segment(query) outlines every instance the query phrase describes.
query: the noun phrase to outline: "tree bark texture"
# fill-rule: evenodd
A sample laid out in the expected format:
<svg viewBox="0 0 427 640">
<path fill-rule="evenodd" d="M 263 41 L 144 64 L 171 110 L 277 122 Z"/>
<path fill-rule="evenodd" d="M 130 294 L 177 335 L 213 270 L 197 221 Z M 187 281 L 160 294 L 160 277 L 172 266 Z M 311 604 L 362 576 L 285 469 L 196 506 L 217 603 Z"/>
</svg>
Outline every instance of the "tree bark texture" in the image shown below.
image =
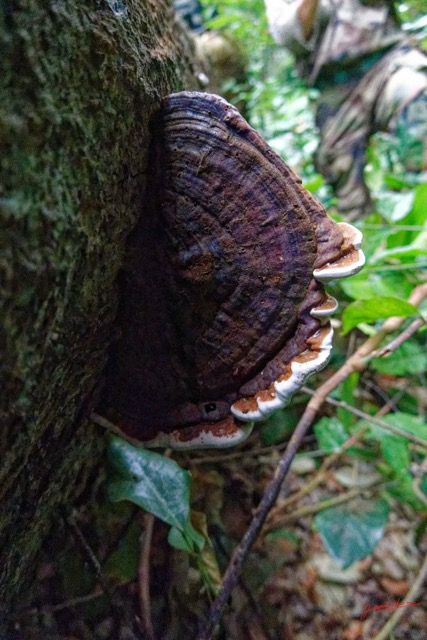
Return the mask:
<svg viewBox="0 0 427 640">
<path fill-rule="evenodd" d="M 161 97 L 175 90 L 199 88 L 196 79 L 199 70 L 190 43 L 167 0 L 87 0 L 75 3 L 64 0 L 15 0 L 0 3 L 1 70 L 0 75 L 1 212 L 0 261 L 1 326 L 0 341 L 2 363 L 0 384 L 2 428 L 0 438 L 0 619 L 4 620 L 13 603 L 30 581 L 37 553 L 51 526 L 59 519 L 59 505 L 72 503 L 104 452 L 103 431 L 86 420 L 113 335 L 118 295 L 116 278 L 125 258 L 126 239 L 139 215 L 144 215 L 144 178 L 150 119 Z"/>
</svg>

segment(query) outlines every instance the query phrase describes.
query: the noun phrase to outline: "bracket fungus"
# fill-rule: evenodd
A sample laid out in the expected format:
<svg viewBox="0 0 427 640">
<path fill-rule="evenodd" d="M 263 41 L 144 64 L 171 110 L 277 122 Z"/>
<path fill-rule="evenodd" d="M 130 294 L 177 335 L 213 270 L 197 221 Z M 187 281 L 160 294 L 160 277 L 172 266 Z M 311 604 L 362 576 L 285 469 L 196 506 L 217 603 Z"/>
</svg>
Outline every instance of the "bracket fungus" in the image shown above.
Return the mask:
<svg viewBox="0 0 427 640">
<path fill-rule="evenodd" d="M 242 442 L 249 434 L 253 425 L 286 405 L 308 377 L 325 366 L 331 353 L 333 331 L 328 318 L 337 308 L 336 300 L 325 293 L 323 283 L 357 273 L 364 266 L 360 232 L 348 223 L 334 223 L 317 200 L 302 187 L 300 178 L 265 142 L 232 106 L 217 95 L 184 91 L 166 97 L 155 119 L 149 159 L 145 209 L 130 239 L 130 248 L 122 279 L 122 300 L 118 316 L 119 336 L 113 345 L 101 401 L 94 419 L 135 442 L 150 446 L 170 446 L 177 449 L 230 446 Z"/>
</svg>

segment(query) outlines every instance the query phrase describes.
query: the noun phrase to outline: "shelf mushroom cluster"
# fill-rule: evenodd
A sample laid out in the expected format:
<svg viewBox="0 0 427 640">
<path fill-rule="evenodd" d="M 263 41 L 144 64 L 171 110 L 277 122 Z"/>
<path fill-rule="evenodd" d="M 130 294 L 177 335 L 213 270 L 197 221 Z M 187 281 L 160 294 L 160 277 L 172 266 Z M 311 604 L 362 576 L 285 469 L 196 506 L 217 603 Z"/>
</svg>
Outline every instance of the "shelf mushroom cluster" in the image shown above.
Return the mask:
<svg viewBox="0 0 427 640">
<path fill-rule="evenodd" d="M 118 318 L 119 336 L 113 346 L 101 400 L 95 419 L 136 443 L 185 449 L 230 446 L 244 441 L 255 423 L 286 405 L 308 377 L 326 366 L 332 346 L 333 331 L 328 318 L 337 308 L 336 300 L 325 293 L 324 282 L 356 274 L 364 265 L 360 231 L 345 222 L 335 223 L 317 200 L 303 188 L 297 175 L 227 101 L 211 93 L 181 92 L 166 97 L 154 121 L 144 209 L 130 240 L 128 260 L 121 279 L 122 297 Z"/>
</svg>

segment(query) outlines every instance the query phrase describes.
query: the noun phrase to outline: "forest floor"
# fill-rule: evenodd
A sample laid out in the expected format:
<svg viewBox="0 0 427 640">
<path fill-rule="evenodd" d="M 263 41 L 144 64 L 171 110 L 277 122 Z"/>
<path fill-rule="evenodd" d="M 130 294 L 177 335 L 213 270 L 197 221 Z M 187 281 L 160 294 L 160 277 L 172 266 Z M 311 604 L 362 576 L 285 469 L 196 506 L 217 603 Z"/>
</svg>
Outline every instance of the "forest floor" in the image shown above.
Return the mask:
<svg viewBox="0 0 427 640">
<path fill-rule="evenodd" d="M 290 476 L 253 549 L 223 617 L 217 637 L 226 640 L 367 640 L 391 638 L 395 640 L 421 640 L 427 637 L 427 601 L 425 589 L 421 589 L 415 603 L 403 605 L 422 567 L 427 550 L 425 519 L 400 502 L 394 503 L 382 538 L 371 555 L 343 569 L 328 553 L 312 521 L 321 501 L 342 496 L 356 512 L 360 501 L 378 482 L 378 474 L 373 463 L 360 462 L 344 454 L 325 470 L 313 455 L 315 440 L 310 434 L 304 442 L 304 451 L 294 462 Z M 210 598 L 195 561 L 183 552 L 172 549 L 167 542 L 168 527 L 129 503 L 111 504 L 106 498 L 105 481 L 101 473 L 75 512 L 58 514 L 58 522 L 52 535 L 45 543 L 33 586 L 16 608 L 10 640 L 161 640 L 196 638 L 200 623 L 208 614 Z M 242 451 L 179 456 L 178 461 L 192 472 L 192 506 L 195 513 L 203 513 L 208 526 L 211 547 L 204 558 L 205 568 L 212 576 L 224 571 L 233 548 L 243 535 L 280 455 L 276 446 L 262 447 L 256 432 Z M 384 627 L 399 605 L 401 617 L 389 632 Z M 147 619 L 151 614 L 152 630 Z"/>
</svg>

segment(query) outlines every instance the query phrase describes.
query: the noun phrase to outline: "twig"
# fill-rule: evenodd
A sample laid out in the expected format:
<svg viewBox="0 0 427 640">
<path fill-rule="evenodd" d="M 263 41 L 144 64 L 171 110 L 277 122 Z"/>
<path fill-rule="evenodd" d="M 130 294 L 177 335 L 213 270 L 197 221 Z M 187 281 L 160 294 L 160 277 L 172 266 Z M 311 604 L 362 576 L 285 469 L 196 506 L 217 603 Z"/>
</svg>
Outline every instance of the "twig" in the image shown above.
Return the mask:
<svg viewBox="0 0 427 640">
<path fill-rule="evenodd" d="M 427 439 L 420 438 L 411 434 L 412 433 L 407 432 L 363 411 L 349 405 L 343 401 L 339 401 L 329 397 L 327 397 L 324 401 L 334 406 L 342 408 L 363 419 L 381 427 L 395 434 L 405 438 L 425 448 L 427 447 Z M 317 392 L 314 391 L 304 386 L 301 390 L 314 397 Z"/>
<path fill-rule="evenodd" d="M 264 523 L 267 516 L 279 493 L 282 483 L 287 475 L 293 459 L 305 435 L 315 418 L 321 406 L 329 394 L 351 374 L 366 368 L 368 362 L 367 358 L 379 345 L 386 336 L 399 328 L 404 321 L 404 318 L 392 317 L 385 321 L 381 329 L 373 336 L 367 339 L 333 376 L 319 387 L 309 402 L 279 462 L 274 475 L 267 487 L 246 533 L 234 551 L 224 576 L 222 586 L 212 605 L 207 622 L 198 636 L 198 640 L 210 640 L 213 632 L 221 617 L 222 612 L 232 591 L 236 585 L 241 568 Z M 427 295 L 427 283 L 415 288 L 409 298 L 411 304 L 418 305 Z"/>
<path fill-rule="evenodd" d="M 391 229 L 394 231 L 421 231 L 425 229 L 425 226 L 419 225 L 397 225 L 390 223 L 386 224 L 363 224 L 358 228 L 369 229 Z"/>
<path fill-rule="evenodd" d="M 323 482 L 327 474 L 328 469 L 350 448 L 356 445 L 359 440 L 367 431 L 369 427 L 364 427 L 354 434 L 335 451 L 324 460 L 316 475 L 300 489 L 274 507 L 270 511 L 265 529 L 266 532 L 272 529 L 273 525 L 268 524 L 269 521 L 273 522 L 281 513 L 285 511 L 293 504 L 300 501 L 302 497 L 310 493 Z M 418 439 L 405 432 L 398 429 L 389 424 L 378 419 L 378 415 L 383 415 L 393 406 L 392 404 L 386 405 L 379 410 L 375 416 L 370 415 L 353 407 L 342 401 L 338 401 L 328 396 L 325 401 L 330 404 L 344 409 L 358 416 L 393 432 L 416 442 Z M 302 387 L 301 391 L 313 396 L 316 392 L 307 387 Z M 424 449 L 427 445 L 427 440 L 425 440 L 420 444 Z"/>
<path fill-rule="evenodd" d="M 427 262 L 419 260 L 421 261 L 415 263 L 397 264 L 391 264 L 379 266 L 377 265 L 367 266 L 364 268 L 364 272 L 372 273 L 384 271 L 399 271 L 417 269 L 425 268 L 427 266 Z"/>
<path fill-rule="evenodd" d="M 79 605 L 88 603 L 105 595 L 103 589 L 83 596 L 78 596 L 54 605 L 44 605 L 41 607 L 35 607 L 23 610 L 16 614 L 16 619 L 21 619 L 25 616 L 41 615 L 46 615 L 70 608 L 74 608 Z"/>
<path fill-rule="evenodd" d="M 415 478 L 412 484 L 412 489 L 413 487 L 414 492 L 418 498 L 425 506 L 427 509 L 427 497 L 423 490 L 422 491 L 421 484 L 423 479 L 424 478 L 420 477 L 419 478 Z"/>
<path fill-rule="evenodd" d="M 367 431 L 369 427 L 364 427 L 354 434 L 335 451 L 325 459 L 314 478 L 308 482 L 300 489 L 279 504 L 270 511 L 265 531 L 271 530 L 274 526 L 268 525 L 268 521 L 274 521 L 282 512 L 287 510 L 294 502 L 299 502 L 301 498 L 310 493 L 323 482 L 327 474 L 328 469 L 350 448 L 356 445 L 359 440 Z M 398 429 L 379 419 L 378 416 L 384 414 L 392 405 L 382 407 L 374 417 L 342 401 L 338 401 L 328 396 L 325 401 L 330 404 L 344 409 L 356 415 L 381 427 L 404 437 L 415 442 L 425 449 L 427 446 L 427 440 L 423 440 L 421 444 L 418 438 Z M 316 392 L 307 387 L 302 387 L 301 391 L 313 396 Z"/>
<path fill-rule="evenodd" d="M 74 514 L 65 516 L 65 521 L 70 525 L 78 541 L 93 566 L 97 576 L 97 579 L 103 591 L 108 597 L 116 629 L 118 631 L 123 620 L 123 609 L 115 602 L 114 593 L 110 588 L 104 576 L 101 565 L 96 555 L 90 546 L 78 525 Z M 129 621 L 136 638 L 140 640 L 146 639 L 135 615 Z"/>
<path fill-rule="evenodd" d="M 138 576 L 139 598 L 141 618 L 145 629 L 148 640 L 156 640 L 151 615 L 150 592 L 149 586 L 150 584 L 150 553 L 152 536 L 155 518 L 152 514 L 146 513 L 141 518 L 144 525 L 144 530 L 143 539 L 141 543 L 141 552 L 138 570 Z"/>
<path fill-rule="evenodd" d="M 386 357 L 396 350 L 407 340 L 419 330 L 425 323 L 424 319 L 421 317 L 414 320 L 404 331 L 381 350 L 377 355 L 377 357 Z"/>
<path fill-rule="evenodd" d="M 300 519 L 305 516 L 315 514 L 331 507 L 350 501 L 361 494 L 365 494 L 368 489 L 365 487 L 356 487 L 346 492 L 324 500 L 318 503 L 303 506 L 289 514 L 286 515 L 281 518 L 279 525 L 275 526 L 270 526 L 268 530 L 270 531 L 275 529 L 279 526 L 281 526 L 285 523 L 289 523 Z M 382 480 L 374 484 L 378 485 L 384 484 Z M 374 485 L 369 486 L 369 491 L 372 491 Z"/>
<path fill-rule="evenodd" d="M 409 382 L 405 382 L 405 383 L 393 397 L 388 399 L 386 403 L 378 410 L 375 416 L 376 418 L 380 418 L 384 416 L 395 409 L 400 401 L 407 391 L 409 386 Z"/>
<path fill-rule="evenodd" d="M 236 452 L 228 453 L 217 455 L 208 455 L 210 454 L 195 458 L 191 457 L 191 465 L 204 464 L 214 464 L 222 462 L 227 462 L 248 457 L 258 457 L 272 452 L 273 451 L 277 452 L 285 449 L 287 443 L 280 443 L 278 444 L 274 444 L 262 447 L 258 447 L 250 449 L 246 449 Z"/>
<path fill-rule="evenodd" d="M 398 623 L 405 612 L 405 608 L 398 608 L 393 613 L 380 632 L 373 637 L 372 640 L 386 640 L 391 637 L 391 633 Z M 427 576 L 427 554 L 420 571 L 406 597 L 404 602 L 413 602 L 417 598 Z"/>
<path fill-rule="evenodd" d="M 357 443 L 367 430 L 367 428 L 363 428 L 358 433 L 353 435 L 336 451 L 327 457 L 323 462 L 315 477 L 310 481 L 305 484 L 302 488 L 291 495 L 271 510 L 268 516 L 266 530 L 270 530 L 271 526 L 267 529 L 268 525 L 268 521 L 272 521 L 278 517 L 278 515 L 285 511 L 293 504 L 312 491 L 323 482 L 330 467 L 350 448 L 356 445 Z"/>
<path fill-rule="evenodd" d="M 66 522 L 68 523 L 87 557 L 92 565 L 96 574 L 99 583 L 104 593 L 106 593 L 111 600 L 112 595 L 109 587 L 104 577 L 100 563 L 96 555 L 90 546 L 77 523 L 75 514 L 73 513 L 66 516 L 65 517 Z"/>
<path fill-rule="evenodd" d="M 213 464 L 230 461 L 247 457 L 256 457 L 278 449 L 277 445 L 269 445 L 269 446 L 247 449 L 235 452 L 216 455 L 206 455 L 195 458 L 191 457 L 191 465 L 204 464 Z"/>
<path fill-rule="evenodd" d="M 295 430 L 281 459 L 278 464 L 275 474 L 266 489 L 250 524 L 241 541 L 234 551 L 224 577 L 221 588 L 211 607 L 208 621 L 198 637 L 198 640 L 210 640 L 213 631 L 220 619 L 221 615 L 230 595 L 237 583 L 241 567 L 254 543 L 270 509 L 277 497 L 283 480 L 286 476 L 295 455 L 303 439 L 315 416 L 314 412 L 309 403 Z"/>
</svg>

